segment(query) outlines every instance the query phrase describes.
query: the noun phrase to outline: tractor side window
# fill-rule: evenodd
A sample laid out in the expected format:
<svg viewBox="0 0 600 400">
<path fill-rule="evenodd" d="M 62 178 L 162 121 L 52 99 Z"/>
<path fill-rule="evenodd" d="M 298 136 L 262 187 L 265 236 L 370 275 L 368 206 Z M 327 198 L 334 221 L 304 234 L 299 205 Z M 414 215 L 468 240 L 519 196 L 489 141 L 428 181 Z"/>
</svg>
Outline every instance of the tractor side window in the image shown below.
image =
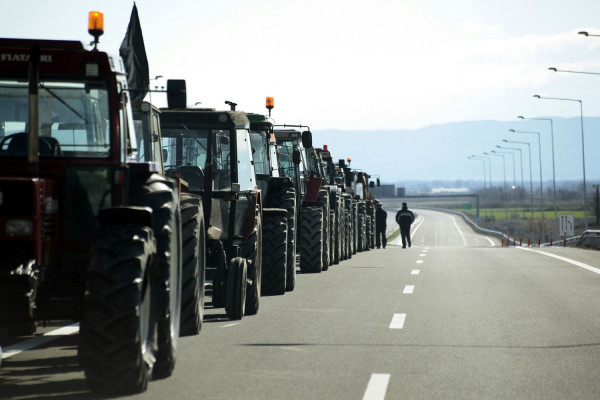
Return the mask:
<svg viewBox="0 0 600 400">
<path fill-rule="evenodd" d="M 248 132 L 244 130 L 238 130 L 236 139 L 238 160 L 237 159 L 238 181 L 241 190 L 254 190 L 256 186 L 255 174 L 253 162 L 252 151 Z"/>
<path fill-rule="evenodd" d="M 267 149 L 268 144 L 264 135 L 260 132 L 251 132 L 251 139 L 255 172 L 258 175 L 269 175 L 270 171 L 269 165 L 269 161 Z"/>
<path fill-rule="evenodd" d="M 293 146 L 289 143 L 284 142 L 278 145 L 280 164 L 284 176 L 294 180 L 295 176 L 295 166 L 293 163 L 293 159 L 292 155 L 293 153 Z"/>
<path fill-rule="evenodd" d="M 278 177 L 280 176 L 279 169 L 280 171 L 279 156 L 277 148 L 277 147 L 275 143 L 271 143 L 269 146 L 269 151 L 270 155 L 269 158 L 271 162 L 272 176 L 274 177 Z"/>
<path fill-rule="evenodd" d="M 218 191 L 226 191 L 231 190 L 232 177 L 231 174 L 231 146 L 230 131 L 217 130 L 213 130 L 212 162 L 213 164 L 213 190 Z"/>
</svg>

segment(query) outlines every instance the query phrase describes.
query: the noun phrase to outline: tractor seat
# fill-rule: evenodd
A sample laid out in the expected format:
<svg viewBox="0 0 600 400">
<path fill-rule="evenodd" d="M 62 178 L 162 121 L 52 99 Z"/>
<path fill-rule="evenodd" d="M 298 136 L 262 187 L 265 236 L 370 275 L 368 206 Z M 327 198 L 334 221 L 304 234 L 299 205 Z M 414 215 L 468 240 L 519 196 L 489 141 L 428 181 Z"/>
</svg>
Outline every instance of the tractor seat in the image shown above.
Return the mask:
<svg viewBox="0 0 600 400">
<path fill-rule="evenodd" d="M 181 175 L 182 179 L 189 183 L 189 189 L 193 191 L 202 191 L 204 188 L 204 174 L 202 168 L 198 166 L 193 166 L 180 166 L 176 169 Z"/>
<path fill-rule="evenodd" d="M 22 155 L 26 154 L 29 137 L 28 133 L 17 133 L 4 137 L 0 142 L 0 151 L 10 154 L 18 155 Z M 58 140 L 52 137 L 46 136 L 40 136 L 39 138 L 38 151 L 41 156 L 61 156 L 62 154 Z M 6 149 L 3 148 L 6 144 Z"/>
</svg>

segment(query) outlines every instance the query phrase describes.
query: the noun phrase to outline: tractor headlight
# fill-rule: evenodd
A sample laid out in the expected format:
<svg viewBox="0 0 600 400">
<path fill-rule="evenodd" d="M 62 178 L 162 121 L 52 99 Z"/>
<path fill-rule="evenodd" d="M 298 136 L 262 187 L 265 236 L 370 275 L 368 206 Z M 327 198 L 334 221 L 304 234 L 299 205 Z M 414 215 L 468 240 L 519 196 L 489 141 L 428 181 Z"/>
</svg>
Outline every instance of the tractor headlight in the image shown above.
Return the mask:
<svg viewBox="0 0 600 400">
<path fill-rule="evenodd" d="M 33 225 L 30 220 L 20 219 L 11 219 L 7 221 L 5 227 L 5 232 L 7 236 L 12 237 L 22 237 L 31 236 L 33 232 Z"/>
</svg>

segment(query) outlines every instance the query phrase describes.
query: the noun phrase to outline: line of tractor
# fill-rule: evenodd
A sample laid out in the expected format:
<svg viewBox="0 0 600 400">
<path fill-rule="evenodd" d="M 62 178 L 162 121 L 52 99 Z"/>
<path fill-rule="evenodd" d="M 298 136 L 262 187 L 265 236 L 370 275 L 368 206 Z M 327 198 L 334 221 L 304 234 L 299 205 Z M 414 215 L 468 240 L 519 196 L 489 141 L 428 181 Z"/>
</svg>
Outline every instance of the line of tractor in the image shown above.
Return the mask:
<svg viewBox="0 0 600 400">
<path fill-rule="evenodd" d="M 327 146 L 315 148 L 309 127 L 301 125 L 275 125 L 270 117 L 274 99 L 267 98 L 268 115 L 240 112 L 231 101 L 227 110 L 187 108 L 185 80 L 168 80 L 166 91 L 168 106 L 160 109 L 149 102 L 134 100 L 121 59 L 96 49 L 86 50 L 80 42 L 24 39 L 0 39 L 0 264 L 0 337 L 34 335 L 40 321 L 71 320 L 80 322 L 78 357 L 91 391 L 102 393 L 135 393 L 145 391 L 149 380 L 170 377 L 176 364 L 178 338 L 200 333 L 205 307 L 224 308 L 226 316 L 234 321 L 259 312 L 261 296 L 284 294 L 295 289 L 297 268 L 303 273 L 319 273 L 375 246 L 375 198 L 369 190 L 375 183 L 367 172 L 353 170 L 343 158 L 335 162 Z M 91 19 L 90 32 L 98 39 L 103 27 Z"/>
</svg>

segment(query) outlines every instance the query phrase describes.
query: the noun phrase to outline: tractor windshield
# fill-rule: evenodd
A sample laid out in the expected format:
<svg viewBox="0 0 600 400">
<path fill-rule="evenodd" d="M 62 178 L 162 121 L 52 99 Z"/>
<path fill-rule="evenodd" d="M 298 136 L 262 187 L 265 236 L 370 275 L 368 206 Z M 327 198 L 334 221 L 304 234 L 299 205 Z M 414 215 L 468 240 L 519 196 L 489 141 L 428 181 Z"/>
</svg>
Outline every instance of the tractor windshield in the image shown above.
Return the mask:
<svg viewBox="0 0 600 400">
<path fill-rule="evenodd" d="M 293 153 L 294 147 L 292 142 L 280 142 L 278 146 L 279 150 L 280 162 L 281 167 L 284 176 L 291 179 L 295 179 L 295 166 L 293 162 Z"/>
<path fill-rule="evenodd" d="M 207 163 L 209 134 L 212 135 L 212 147 L 210 152 L 212 159 L 211 167 L 213 174 L 213 190 L 217 191 L 224 190 L 231 190 L 232 179 L 231 174 L 231 146 L 230 131 L 217 129 L 213 130 L 193 128 L 189 128 L 184 124 L 179 128 L 162 128 L 162 146 L 164 158 L 165 169 L 174 169 L 182 173 L 182 178 L 188 182 L 193 190 L 204 190 L 204 174 L 208 167 Z"/>
<path fill-rule="evenodd" d="M 105 82 L 94 82 L 40 81 L 39 86 L 38 121 L 39 143 L 39 157 L 108 157 L 110 145 L 110 126 L 108 92 Z M 28 85 L 26 81 L 0 80 L 0 157 L 24 156 L 28 153 L 29 115 Z"/>
</svg>

